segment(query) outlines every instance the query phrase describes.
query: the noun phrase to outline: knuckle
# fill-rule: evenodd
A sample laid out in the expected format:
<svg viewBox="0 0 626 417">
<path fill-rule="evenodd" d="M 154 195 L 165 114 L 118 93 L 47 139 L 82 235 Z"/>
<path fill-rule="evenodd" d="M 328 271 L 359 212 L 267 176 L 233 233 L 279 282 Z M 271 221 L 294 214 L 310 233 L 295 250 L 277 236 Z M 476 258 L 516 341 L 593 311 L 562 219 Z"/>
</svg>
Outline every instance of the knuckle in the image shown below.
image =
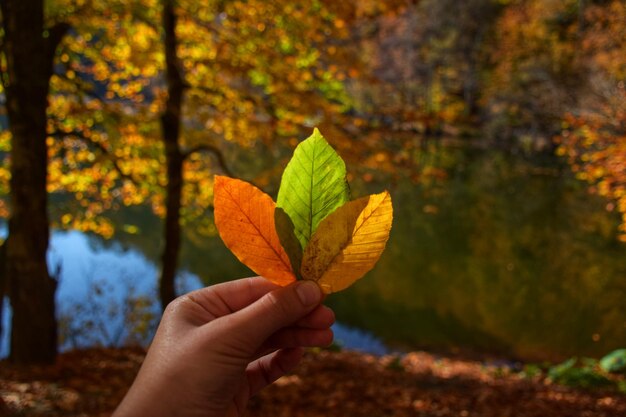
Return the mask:
<svg viewBox="0 0 626 417">
<path fill-rule="evenodd" d="M 175 299 L 169 303 L 166 307 L 164 311 L 164 317 L 167 317 L 176 315 L 178 310 L 180 310 L 181 306 L 184 302 L 184 296 L 182 296 Z"/>
<path fill-rule="evenodd" d="M 266 307 L 271 311 L 278 316 L 283 316 L 289 314 L 291 310 L 290 305 L 286 297 L 279 297 L 278 293 L 274 291 L 267 293 L 264 297 L 264 302 Z"/>
</svg>

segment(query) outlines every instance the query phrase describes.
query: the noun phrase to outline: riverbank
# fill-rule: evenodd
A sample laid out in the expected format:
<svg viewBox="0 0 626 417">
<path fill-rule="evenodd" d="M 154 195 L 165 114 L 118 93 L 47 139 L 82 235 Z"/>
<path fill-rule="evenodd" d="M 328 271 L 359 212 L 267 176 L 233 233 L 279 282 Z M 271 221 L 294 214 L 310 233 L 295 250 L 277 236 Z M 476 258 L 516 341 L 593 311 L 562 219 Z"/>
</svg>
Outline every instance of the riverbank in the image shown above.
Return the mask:
<svg viewBox="0 0 626 417">
<path fill-rule="evenodd" d="M 610 390 L 581 390 L 550 384 L 541 374 L 531 378 L 506 368 L 492 366 L 483 362 L 460 358 L 440 357 L 424 352 L 409 353 L 401 358 L 390 356 L 379 357 L 353 352 L 310 351 L 296 372 L 281 379 L 252 400 L 249 407 L 249 416 L 264 417 L 371 416 L 471 416 L 490 417 L 517 416 L 524 417 L 569 416 L 620 417 L 626 415 L 626 395 Z M 19 368 L 4 362 L 0 362 L 0 416 L 66 417 L 73 416 L 108 416 L 126 392 L 144 357 L 143 349 L 93 349 L 63 353 L 53 367 Z"/>
</svg>

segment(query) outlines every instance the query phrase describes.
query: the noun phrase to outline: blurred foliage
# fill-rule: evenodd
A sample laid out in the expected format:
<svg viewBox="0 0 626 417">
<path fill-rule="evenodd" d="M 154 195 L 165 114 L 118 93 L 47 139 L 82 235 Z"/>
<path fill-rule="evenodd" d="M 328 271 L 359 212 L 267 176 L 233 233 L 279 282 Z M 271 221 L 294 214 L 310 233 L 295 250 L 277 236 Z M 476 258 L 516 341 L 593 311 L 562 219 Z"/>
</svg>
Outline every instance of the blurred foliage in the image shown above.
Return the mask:
<svg viewBox="0 0 626 417">
<path fill-rule="evenodd" d="M 163 215 L 164 159 L 158 120 L 164 104 L 165 88 L 163 84 L 164 58 L 160 26 L 160 2 L 153 0 L 106 2 L 102 1 L 80 2 L 59 0 L 48 2 L 49 22 L 66 21 L 73 27 L 57 51 L 49 105 L 50 192 L 73 196 L 54 219 L 57 226 L 93 231 L 108 237 L 113 234 L 112 224 L 101 214 L 124 205 L 149 204 L 157 214 Z M 183 119 L 183 151 L 189 152 L 207 147 L 219 149 L 230 162 L 240 148 L 248 149 L 258 144 L 265 146 L 271 165 L 262 159 L 255 163 L 263 169 L 271 169 L 282 148 L 296 145 L 295 137 L 314 124 L 323 125 L 331 115 L 340 114 L 350 103 L 342 85 L 339 65 L 330 65 L 322 45 L 330 39 L 340 40 L 347 29 L 337 12 L 319 2 L 206 2 L 178 1 L 177 6 L 179 47 L 177 51 L 185 79 L 186 98 Z M 206 155 L 194 154 L 187 159 L 185 169 L 184 215 L 198 218 L 210 205 L 214 162 Z M 8 152 L 8 134 L 2 134 L 2 149 Z M 260 186 L 268 183 L 262 175 L 257 175 Z M 0 179 L 8 179 L 5 170 Z"/>
<path fill-rule="evenodd" d="M 618 1 L 612 1 L 605 4 L 593 5 L 586 10 L 583 20 L 586 24 L 586 29 L 580 34 L 578 64 L 589 78 L 584 92 L 578 94 L 578 103 L 569 110 L 562 121 L 562 130 L 556 139 L 559 146 L 557 152 L 567 158 L 579 178 L 592 184 L 591 190 L 613 201 L 606 206 L 609 211 L 617 210 L 622 216 L 622 222 L 620 240 L 626 242 L 626 39 L 624 32 L 626 28 L 626 3 Z"/>
<path fill-rule="evenodd" d="M 596 361 L 591 359 L 586 359 L 580 360 L 576 358 L 571 358 L 562 363 L 551 367 L 548 371 L 548 378 L 555 383 L 568 386 L 584 388 L 604 388 L 614 386 L 615 382 L 608 378 L 599 371 L 596 366 Z"/>
<path fill-rule="evenodd" d="M 414 158 L 420 151 L 421 137 L 479 135 L 485 146 L 519 146 L 528 151 L 553 150 L 566 157 L 580 178 L 592 183 L 592 190 L 615 201 L 606 207 L 624 214 L 621 239 L 626 239 L 625 154 L 626 8 L 624 1 L 491 0 L 351 1 L 176 1 L 178 53 L 185 86 L 182 142 L 183 152 L 206 149 L 218 150 L 233 172 L 273 191 L 289 150 L 316 124 L 346 159 L 361 166 L 359 173 L 373 180 L 382 173 L 422 180 L 426 167 Z M 89 230 L 110 237 L 115 229 L 104 213 L 124 205 L 149 204 L 157 215 L 164 215 L 164 155 L 159 120 L 166 99 L 161 13 L 163 4 L 157 0 L 49 0 L 46 5 L 48 23 L 68 22 L 72 27 L 56 54 L 49 106 L 50 192 L 66 196 L 53 211 L 54 226 Z M 193 153 L 185 161 L 183 220 L 203 219 L 211 204 L 212 175 L 220 163 L 208 153 Z M 7 194 L 7 158 L 0 173 L 0 193 Z M 0 152 L 9 152 L 8 130 L 0 131 Z M 207 220 L 200 227 L 209 234 L 213 227 Z M 5 203 L 0 205 L 0 215 L 8 215 Z"/>
<path fill-rule="evenodd" d="M 617 349 L 603 357 L 599 362 L 599 366 L 603 371 L 611 373 L 626 373 L 626 349 Z"/>
</svg>

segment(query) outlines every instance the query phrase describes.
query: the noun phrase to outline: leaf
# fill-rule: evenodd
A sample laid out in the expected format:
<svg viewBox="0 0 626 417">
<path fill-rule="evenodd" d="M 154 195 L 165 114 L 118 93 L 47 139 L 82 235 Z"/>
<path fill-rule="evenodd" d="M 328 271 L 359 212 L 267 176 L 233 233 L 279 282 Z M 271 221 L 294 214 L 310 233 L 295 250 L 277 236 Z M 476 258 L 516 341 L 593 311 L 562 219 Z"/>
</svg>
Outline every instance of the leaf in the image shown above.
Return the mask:
<svg viewBox="0 0 626 417">
<path fill-rule="evenodd" d="M 626 374 L 626 349 L 617 349 L 608 354 L 601 359 L 599 364 L 600 368 L 606 372 L 613 373 L 621 373 Z"/>
<path fill-rule="evenodd" d="M 330 215 L 320 224 L 304 252 L 301 269 L 303 278 L 316 281 L 325 293 L 336 292 L 346 288 L 359 279 L 367 272 L 372 269 L 380 257 L 388 240 L 393 218 L 391 195 L 386 191 L 380 194 L 376 194 L 347 203 Z"/>
<path fill-rule="evenodd" d="M 285 169 L 278 198 L 279 204 L 274 204 L 270 197 L 248 183 L 220 176 L 216 176 L 214 189 L 215 222 L 223 240 L 238 258 L 256 272 L 282 285 L 286 285 L 297 279 L 315 280 L 326 294 L 345 289 L 374 267 L 381 255 L 388 240 L 393 218 L 391 197 L 387 191 L 350 202 L 345 165 L 316 128 L 314 133 L 297 147 L 293 158 Z"/>
<path fill-rule="evenodd" d="M 275 227 L 281 244 L 288 256 L 293 270 L 297 278 L 298 279 L 302 279 L 300 271 L 303 252 L 300 242 L 295 236 L 294 225 L 291 219 L 282 208 L 276 206 L 275 213 Z"/>
<path fill-rule="evenodd" d="M 349 200 L 349 190 L 346 178 L 346 169 L 345 164 L 316 128 L 310 137 L 298 145 L 283 174 L 277 200 L 277 206 L 281 208 L 288 214 L 294 225 L 294 233 L 304 249 L 322 220 Z"/>
<path fill-rule="evenodd" d="M 296 280 L 288 257 L 281 245 L 275 229 L 275 204 L 271 197 L 252 185 L 246 182 L 222 176 L 216 176 L 214 186 L 214 209 L 215 223 L 221 237 L 225 244 L 235 255 L 242 262 L 256 273 L 279 285 L 286 285 Z"/>
</svg>

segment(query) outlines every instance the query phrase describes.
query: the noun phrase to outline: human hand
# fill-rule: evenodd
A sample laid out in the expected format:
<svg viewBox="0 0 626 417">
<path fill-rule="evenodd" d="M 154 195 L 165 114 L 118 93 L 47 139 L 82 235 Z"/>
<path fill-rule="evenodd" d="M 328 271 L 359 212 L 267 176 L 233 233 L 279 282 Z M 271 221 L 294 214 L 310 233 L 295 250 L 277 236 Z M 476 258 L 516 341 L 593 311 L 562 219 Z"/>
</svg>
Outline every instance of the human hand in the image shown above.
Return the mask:
<svg viewBox="0 0 626 417">
<path fill-rule="evenodd" d="M 263 388 L 294 368 L 301 360 L 304 347 L 329 345 L 334 337 L 330 328 L 334 321 L 334 312 L 321 304 L 322 292 L 314 282 L 299 281 L 286 287 L 279 287 L 263 278 L 255 277 L 220 284 L 195 291 L 180 297 L 167 306 L 157 332 L 135 381 L 113 417 L 154 416 L 242 416 L 250 397 Z"/>
</svg>

